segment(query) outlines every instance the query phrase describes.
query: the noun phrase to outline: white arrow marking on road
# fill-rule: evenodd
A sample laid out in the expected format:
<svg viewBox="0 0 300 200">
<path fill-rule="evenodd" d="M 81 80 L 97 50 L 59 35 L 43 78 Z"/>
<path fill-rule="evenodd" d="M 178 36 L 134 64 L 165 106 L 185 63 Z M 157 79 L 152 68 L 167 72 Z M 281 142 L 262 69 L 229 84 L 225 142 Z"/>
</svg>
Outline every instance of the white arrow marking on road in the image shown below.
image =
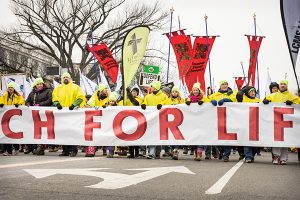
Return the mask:
<svg viewBox="0 0 300 200">
<path fill-rule="evenodd" d="M 98 177 L 104 179 L 103 181 L 91 186 L 85 186 L 91 188 L 113 189 L 117 189 L 126 187 L 131 185 L 135 185 L 142 182 L 164 175 L 173 172 L 189 174 L 195 174 L 183 166 L 176 166 L 172 167 L 166 167 L 150 168 L 128 169 L 124 170 L 146 170 L 143 172 L 131 175 L 119 173 L 107 172 L 100 172 L 97 170 L 110 169 L 108 168 L 99 168 L 77 169 L 23 169 L 28 173 L 37 178 L 44 178 L 53 175 L 57 174 L 78 175 L 83 175 L 87 176 Z"/>
<path fill-rule="evenodd" d="M 212 186 L 207 190 L 206 190 L 205 194 L 216 194 L 221 193 L 222 190 L 231 178 L 242 165 L 244 162 L 245 161 L 241 160 L 234 166 L 225 174 Z"/>
</svg>

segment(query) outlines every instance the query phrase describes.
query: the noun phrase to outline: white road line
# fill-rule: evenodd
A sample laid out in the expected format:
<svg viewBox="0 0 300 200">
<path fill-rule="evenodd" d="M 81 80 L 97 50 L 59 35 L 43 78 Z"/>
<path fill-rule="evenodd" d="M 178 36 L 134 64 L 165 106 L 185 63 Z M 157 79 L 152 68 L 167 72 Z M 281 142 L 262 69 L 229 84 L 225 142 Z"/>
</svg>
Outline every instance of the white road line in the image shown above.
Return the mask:
<svg viewBox="0 0 300 200">
<path fill-rule="evenodd" d="M 1 164 L 0 169 L 5 168 L 22 167 L 24 166 L 37 165 L 47 164 L 56 163 L 68 162 L 77 161 L 90 160 L 101 159 L 104 157 L 96 157 L 92 158 L 75 158 L 61 159 L 55 160 L 41 161 L 37 162 L 21 163 L 12 164 L 2 165 Z"/>
<path fill-rule="evenodd" d="M 207 190 L 206 190 L 205 194 L 216 194 L 221 193 L 222 190 L 229 181 L 231 178 L 242 165 L 244 162 L 245 161 L 241 160 L 234 166 L 225 174 L 212 186 Z"/>
</svg>

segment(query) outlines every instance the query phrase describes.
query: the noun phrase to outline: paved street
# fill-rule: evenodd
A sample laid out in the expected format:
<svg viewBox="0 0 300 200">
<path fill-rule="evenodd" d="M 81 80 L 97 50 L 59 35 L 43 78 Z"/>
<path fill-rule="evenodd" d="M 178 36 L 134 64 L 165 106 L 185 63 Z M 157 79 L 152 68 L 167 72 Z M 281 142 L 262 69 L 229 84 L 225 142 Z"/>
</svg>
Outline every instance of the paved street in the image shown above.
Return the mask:
<svg viewBox="0 0 300 200">
<path fill-rule="evenodd" d="M 287 166 L 275 166 L 271 164 L 271 154 L 263 152 L 262 156 L 256 157 L 256 162 L 250 164 L 239 162 L 237 154 L 231 156 L 228 164 L 218 160 L 207 160 L 199 162 L 194 161 L 191 155 L 181 155 L 178 162 L 165 157 L 159 160 L 148 160 L 144 158 L 132 159 L 121 157 L 110 159 L 100 156 L 98 151 L 95 158 L 85 158 L 82 152 L 76 158 L 64 157 L 57 157 L 58 153 L 48 153 L 44 156 L 25 155 L 21 153 L 17 156 L 8 157 L 0 156 L 0 195 L 1 199 L 81 199 L 200 199 L 299 199 L 300 193 L 300 164 L 295 153 L 290 153 Z"/>
</svg>

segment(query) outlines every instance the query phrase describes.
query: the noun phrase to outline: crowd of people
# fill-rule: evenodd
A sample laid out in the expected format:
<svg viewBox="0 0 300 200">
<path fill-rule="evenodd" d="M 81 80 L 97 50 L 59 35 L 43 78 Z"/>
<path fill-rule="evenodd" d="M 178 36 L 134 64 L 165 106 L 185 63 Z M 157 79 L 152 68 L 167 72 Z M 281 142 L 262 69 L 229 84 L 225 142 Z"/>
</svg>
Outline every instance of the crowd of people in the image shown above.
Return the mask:
<svg viewBox="0 0 300 200">
<path fill-rule="evenodd" d="M 263 99 L 257 98 L 257 91 L 255 87 L 249 86 L 245 86 L 239 91 L 232 90 L 228 85 L 228 81 L 224 80 L 219 82 L 220 88 L 215 92 L 208 88 L 207 95 L 201 90 L 200 83 L 195 83 L 188 98 L 183 98 L 179 87 L 177 86 L 163 88 L 159 81 L 152 82 L 150 89 L 143 90 L 144 100 L 139 96 L 140 88 L 126 88 L 127 97 L 124 105 L 122 97 L 120 99 L 115 91 L 109 93 L 106 85 L 99 84 L 98 88 L 93 95 L 85 95 L 81 88 L 73 82 L 70 74 L 66 72 L 62 76 L 62 84 L 58 86 L 52 91 L 44 82 L 42 78 L 36 78 L 32 86 L 32 91 L 29 95 L 26 100 L 16 91 L 14 82 L 10 82 L 6 91 L 0 98 L 0 107 L 11 105 L 17 107 L 21 105 L 32 106 L 54 106 L 58 109 L 68 108 L 70 111 L 78 108 L 89 107 L 100 107 L 105 108 L 108 106 L 139 106 L 145 110 L 149 106 L 154 106 L 159 110 L 166 105 L 186 104 L 188 107 L 192 104 L 197 104 L 200 106 L 204 103 L 210 103 L 215 106 L 233 102 L 250 103 L 262 103 L 266 105 L 270 103 L 284 103 L 289 106 L 293 104 L 300 104 L 300 90 L 296 96 L 288 90 L 288 80 L 282 80 L 277 83 L 273 81 L 270 85 L 270 94 Z M 211 159 L 212 156 L 228 163 L 231 152 L 234 147 L 228 146 L 208 146 L 198 145 L 196 146 L 163 146 L 164 152 L 163 156 L 169 156 L 174 160 L 178 160 L 179 149 L 183 149 L 183 153 L 187 154 L 189 149 L 195 157 L 194 160 L 199 161 L 203 159 Z M 116 152 L 120 155 L 125 155 L 129 158 L 134 158 L 140 156 L 146 157 L 149 159 L 159 159 L 161 155 L 162 146 L 139 146 L 121 147 L 107 146 L 109 147 L 85 147 L 86 156 L 94 156 L 97 149 L 102 148 L 103 154 L 109 158 L 113 158 Z M 15 153 L 22 151 L 26 154 L 32 153 L 38 155 L 44 155 L 46 146 L 42 144 L 37 145 L 31 144 L 23 145 L 1 144 L 0 151 L 4 156 L 8 156 L 13 155 L 13 148 Z M 288 158 L 288 148 L 274 147 L 271 149 L 272 155 L 272 163 L 277 164 L 286 165 Z M 254 162 L 255 155 L 259 153 L 259 148 L 255 147 L 240 147 L 236 147 L 241 159 L 245 159 L 246 163 Z M 68 156 L 73 157 L 77 155 L 78 151 L 78 146 L 72 145 L 62 145 L 62 153 L 58 156 Z M 48 145 L 49 152 L 57 152 L 59 147 L 55 145 Z M 298 149 L 298 158 L 300 162 L 300 149 Z"/>
</svg>

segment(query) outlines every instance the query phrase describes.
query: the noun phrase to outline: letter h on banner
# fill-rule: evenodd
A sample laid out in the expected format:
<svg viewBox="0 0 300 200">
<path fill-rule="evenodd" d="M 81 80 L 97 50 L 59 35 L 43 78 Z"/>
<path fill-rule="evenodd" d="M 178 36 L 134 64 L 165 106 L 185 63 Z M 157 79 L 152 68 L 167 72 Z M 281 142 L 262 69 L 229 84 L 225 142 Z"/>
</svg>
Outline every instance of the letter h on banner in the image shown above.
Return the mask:
<svg viewBox="0 0 300 200">
<path fill-rule="evenodd" d="M 53 111 L 48 110 L 46 111 L 45 112 L 47 119 L 46 121 L 41 121 L 40 115 L 38 110 L 32 110 L 32 114 L 34 125 L 34 139 L 41 139 L 41 135 L 42 133 L 41 131 L 42 127 L 46 127 L 47 129 L 47 133 L 48 137 L 46 138 L 51 139 L 55 139 L 54 126 L 54 118 Z"/>
</svg>

